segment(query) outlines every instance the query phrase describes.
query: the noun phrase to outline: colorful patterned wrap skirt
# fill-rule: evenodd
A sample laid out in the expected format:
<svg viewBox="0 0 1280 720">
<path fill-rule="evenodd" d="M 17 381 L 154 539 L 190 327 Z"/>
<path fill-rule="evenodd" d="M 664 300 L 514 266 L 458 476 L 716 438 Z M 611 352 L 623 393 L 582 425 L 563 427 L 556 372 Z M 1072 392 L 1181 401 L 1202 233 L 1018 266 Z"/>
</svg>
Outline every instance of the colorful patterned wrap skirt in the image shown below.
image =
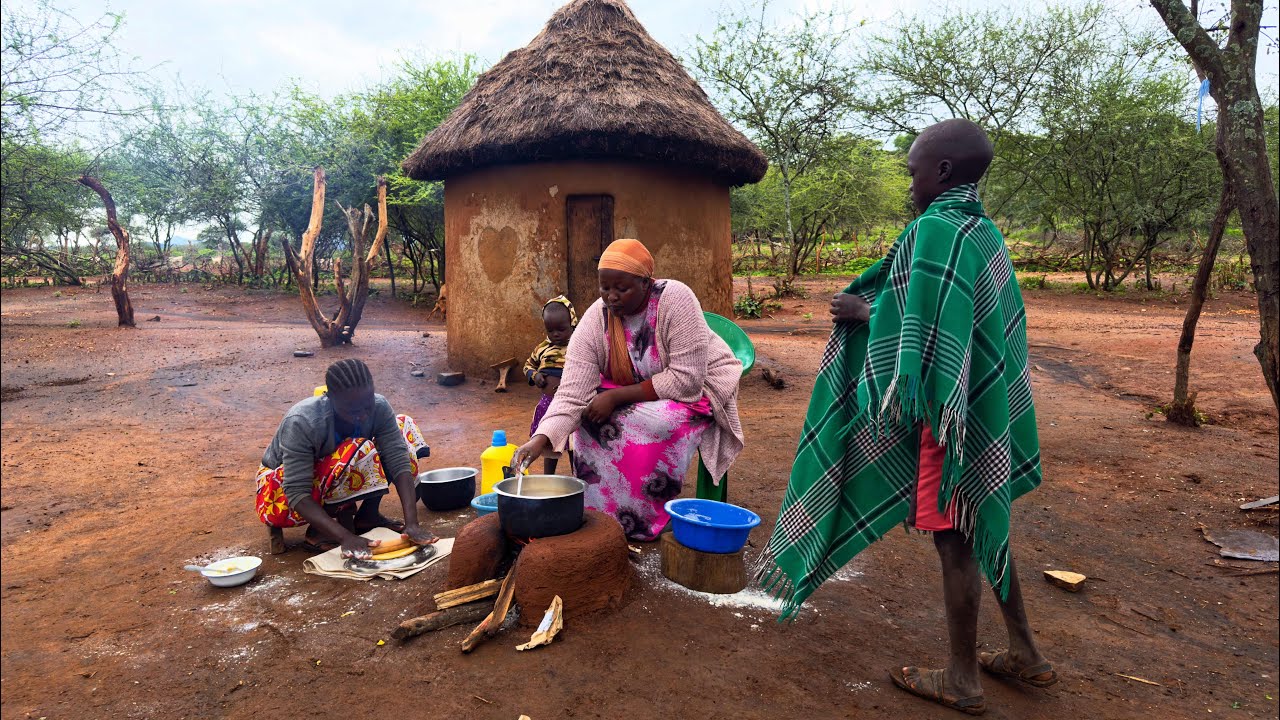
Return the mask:
<svg viewBox="0 0 1280 720">
<path fill-rule="evenodd" d="M 316 462 L 312 490 L 312 498 L 330 510 L 338 511 L 363 496 L 386 491 L 389 484 L 373 439 L 352 438 L 342 441 L 331 454 Z M 257 474 L 256 513 L 261 522 L 273 527 L 284 528 L 306 525 L 307 521 L 289 506 L 282 486 L 284 478 L 283 466 L 273 469 L 261 465 Z M 411 416 L 397 415 L 397 423 L 408 445 L 416 478 L 417 470 L 416 452 L 427 444 Z"/>
</svg>

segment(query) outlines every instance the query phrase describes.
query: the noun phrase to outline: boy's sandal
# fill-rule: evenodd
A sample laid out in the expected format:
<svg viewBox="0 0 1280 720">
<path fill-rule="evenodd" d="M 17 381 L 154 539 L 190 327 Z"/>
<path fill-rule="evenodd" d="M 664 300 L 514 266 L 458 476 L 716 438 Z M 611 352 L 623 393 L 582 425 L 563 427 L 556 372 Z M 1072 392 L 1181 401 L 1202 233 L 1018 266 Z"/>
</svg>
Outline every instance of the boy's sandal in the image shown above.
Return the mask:
<svg viewBox="0 0 1280 720">
<path fill-rule="evenodd" d="M 889 671 L 890 678 L 896 686 L 918 697 L 967 714 L 977 716 L 985 713 L 985 698 L 981 695 L 964 698 L 957 698 L 946 695 L 944 687 L 944 670 L 930 670 L 914 667 L 907 667 L 906 672 L 900 667 Z"/>
<path fill-rule="evenodd" d="M 398 533 L 403 533 L 406 526 L 404 522 L 379 515 L 377 519 L 372 523 L 367 525 L 355 524 L 355 534 L 362 535 L 377 527 L 386 528 Z"/>
<path fill-rule="evenodd" d="M 1059 678 L 1050 664 L 1044 663 L 1024 668 L 1018 672 L 1011 668 L 1009 662 L 1009 654 L 1007 649 L 995 652 L 988 651 L 979 653 L 978 660 L 983 670 L 998 678 L 1017 681 L 1035 688 L 1046 688 L 1054 685 L 1059 682 Z"/>
</svg>

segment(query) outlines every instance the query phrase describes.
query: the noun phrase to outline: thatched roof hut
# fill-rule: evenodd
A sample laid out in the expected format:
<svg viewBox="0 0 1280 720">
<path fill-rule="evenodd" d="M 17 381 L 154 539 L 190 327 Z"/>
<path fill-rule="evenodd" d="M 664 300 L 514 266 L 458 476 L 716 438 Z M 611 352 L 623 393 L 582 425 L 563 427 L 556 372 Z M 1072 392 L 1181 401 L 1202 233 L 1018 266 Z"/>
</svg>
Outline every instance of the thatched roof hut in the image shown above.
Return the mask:
<svg viewBox="0 0 1280 720">
<path fill-rule="evenodd" d="M 451 116 L 428 135 L 402 165 L 408 176 L 420 180 L 439 180 L 466 171 L 499 164 L 569 160 L 618 159 L 650 161 L 700 170 L 728 186 L 759 181 L 768 166 L 763 153 L 722 117 L 676 58 L 647 33 L 623 0 L 576 0 L 558 10 L 530 45 L 514 51 L 480 77 Z"/>
</svg>

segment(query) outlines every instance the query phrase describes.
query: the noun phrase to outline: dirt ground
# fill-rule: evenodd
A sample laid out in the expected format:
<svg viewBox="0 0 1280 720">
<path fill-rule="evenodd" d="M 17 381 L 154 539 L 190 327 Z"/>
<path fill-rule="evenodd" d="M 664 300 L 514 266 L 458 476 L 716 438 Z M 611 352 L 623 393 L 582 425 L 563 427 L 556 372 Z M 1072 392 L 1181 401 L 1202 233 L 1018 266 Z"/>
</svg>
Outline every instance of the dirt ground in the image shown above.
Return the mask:
<svg viewBox="0 0 1280 720">
<path fill-rule="evenodd" d="M 937 560 L 928 538 L 896 532 L 866 552 L 814 595 L 796 624 L 778 625 L 768 599 L 755 592 L 713 600 L 670 585 L 657 570 L 656 547 L 646 547 L 626 604 L 617 612 L 567 618 L 561 639 L 532 653 L 514 651 L 526 634 L 509 630 L 465 657 L 457 649 L 468 629 L 460 626 L 397 644 L 388 635 L 397 622 L 428 609 L 447 572 L 441 563 L 405 581 L 350 582 L 303 575 L 301 550 L 268 557 L 265 531 L 252 514 L 253 474 L 282 412 L 321 383 L 324 366 L 343 356 L 363 357 L 396 409 L 416 416 L 434 450 L 430 466 L 473 465 L 496 427 L 523 438 L 536 397 L 525 387 L 501 396 L 477 378 L 458 388 L 439 388 L 429 378 L 444 367 L 445 330 L 421 309 L 380 297 L 371 300 L 353 347 L 321 350 L 294 297 L 219 288 L 135 286 L 138 330 L 117 330 L 108 292 L 41 288 L 3 292 L 2 335 L 2 713 L 4 718 L 260 718 L 285 716 L 471 718 L 909 718 L 959 717 L 901 694 L 885 678 L 892 665 L 944 663 L 946 650 Z M 1182 306 L 1170 299 L 1112 298 L 1039 291 L 1028 293 L 1031 352 L 1045 470 L 1045 485 L 1015 505 L 1013 540 L 1033 625 L 1065 682 L 1045 692 L 986 681 L 989 718 L 1128 718 L 1277 717 L 1279 609 L 1275 574 L 1236 576 L 1214 564 L 1217 550 L 1202 539 L 1198 527 L 1277 530 L 1276 513 L 1243 513 L 1239 503 L 1277 493 L 1277 419 L 1251 352 L 1258 326 L 1252 296 L 1228 295 L 1210 302 L 1194 352 L 1194 384 L 1212 424 L 1197 430 L 1172 427 L 1151 411 L 1168 396 Z M 763 547 L 776 516 L 826 330 L 825 306 L 835 279 L 810 282 L 811 299 L 788 302 L 769 319 L 745 321 L 764 365 L 781 371 L 790 384 L 775 391 L 755 372 L 743 381 L 741 406 L 749 444 L 732 473 L 731 498 L 765 517 L 751 542 Z M 247 587 L 220 591 L 180 568 L 186 563 L 246 553 L 265 556 L 259 577 Z M 1039 579 L 1050 568 L 1081 571 L 1092 578 L 1080 594 L 1070 594 Z M 980 632 L 986 647 L 1002 646 L 1002 625 L 988 595 Z M 450 537 L 471 517 L 470 511 L 438 515 L 422 511 L 439 533 Z M 313 358 L 292 358 L 294 348 L 317 349 Z"/>
</svg>

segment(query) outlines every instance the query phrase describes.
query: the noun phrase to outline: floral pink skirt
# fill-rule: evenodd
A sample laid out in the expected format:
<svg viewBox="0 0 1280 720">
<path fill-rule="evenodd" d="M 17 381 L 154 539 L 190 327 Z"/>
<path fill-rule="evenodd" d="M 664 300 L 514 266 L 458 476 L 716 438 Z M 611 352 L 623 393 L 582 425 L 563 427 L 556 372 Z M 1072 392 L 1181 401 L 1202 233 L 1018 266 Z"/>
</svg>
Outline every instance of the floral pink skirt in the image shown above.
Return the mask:
<svg viewBox="0 0 1280 720">
<path fill-rule="evenodd" d="M 712 407 L 706 397 L 692 404 L 663 400 L 638 403 L 619 408 L 605 424 L 594 424 L 584 418 L 574 437 L 573 463 L 576 476 L 586 483 L 585 506 L 609 514 L 619 521 L 629 539 L 647 541 L 655 540 L 670 518 L 664 507 L 666 502 L 680 495 L 684 479 L 700 443 L 703 432 L 712 424 Z"/>
</svg>

